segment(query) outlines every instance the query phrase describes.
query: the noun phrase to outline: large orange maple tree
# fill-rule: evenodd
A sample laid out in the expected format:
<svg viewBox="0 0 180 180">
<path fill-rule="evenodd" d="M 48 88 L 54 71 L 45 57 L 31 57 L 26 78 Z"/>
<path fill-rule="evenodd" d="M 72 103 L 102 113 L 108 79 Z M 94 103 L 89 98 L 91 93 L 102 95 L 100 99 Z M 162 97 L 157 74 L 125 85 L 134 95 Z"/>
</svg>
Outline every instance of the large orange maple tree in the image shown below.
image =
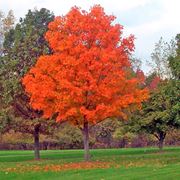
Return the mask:
<svg viewBox="0 0 180 180">
<path fill-rule="evenodd" d="M 36 64 L 25 76 L 22 81 L 26 91 L 30 96 L 30 102 L 33 108 L 44 112 L 44 118 L 48 118 L 56 115 L 56 121 L 68 121 L 82 129 L 84 139 L 85 159 L 88 160 L 89 156 L 89 135 L 88 131 L 91 124 L 95 124 L 109 117 L 118 117 L 126 118 L 126 114 L 124 113 L 124 109 L 134 106 L 140 107 L 142 101 L 147 100 L 148 94 L 147 89 L 139 89 L 139 80 L 131 77 L 128 70 L 131 66 L 129 59 L 129 55 L 134 49 L 134 37 L 123 38 L 122 35 L 123 26 L 114 23 L 115 16 L 106 15 L 102 7 L 96 5 L 87 12 L 76 7 L 73 7 L 66 16 L 62 16 L 56 17 L 54 21 L 49 24 L 49 29 L 45 35 L 46 39 L 53 50 L 53 54 L 39 57 Z"/>
</svg>

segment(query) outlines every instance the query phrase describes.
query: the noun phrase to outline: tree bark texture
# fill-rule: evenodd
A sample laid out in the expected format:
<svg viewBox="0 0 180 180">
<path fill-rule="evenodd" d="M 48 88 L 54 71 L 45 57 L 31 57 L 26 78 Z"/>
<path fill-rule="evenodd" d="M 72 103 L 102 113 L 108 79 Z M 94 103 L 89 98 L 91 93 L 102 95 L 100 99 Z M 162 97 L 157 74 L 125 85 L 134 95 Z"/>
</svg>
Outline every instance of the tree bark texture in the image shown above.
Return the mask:
<svg viewBox="0 0 180 180">
<path fill-rule="evenodd" d="M 36 160 L 39 160 L 40 158 L 40 152 L 39 148 L 40 150 L 39 139 L 39 134 L 40 124 L 39 124 L 35 126 L 34 131 L 34 155 Z"/>
<path fill-rule="evenodd" d="M 88 122 L 84 122 L 84 126 L 82 132 L 83 132 L 83 136 L 84 148 L 84 159 L 85 161 L 89 161 L 90 160 L 89 147 L 89 131 Z"/>
</svg>

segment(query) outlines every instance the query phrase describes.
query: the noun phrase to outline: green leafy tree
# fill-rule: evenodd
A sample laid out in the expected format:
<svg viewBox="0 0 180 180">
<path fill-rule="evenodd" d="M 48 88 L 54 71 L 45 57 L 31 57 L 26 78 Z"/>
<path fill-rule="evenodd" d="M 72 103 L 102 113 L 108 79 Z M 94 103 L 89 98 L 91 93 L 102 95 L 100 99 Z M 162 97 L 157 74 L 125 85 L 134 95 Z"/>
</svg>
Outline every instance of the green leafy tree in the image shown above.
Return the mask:
<svg viewBox="0 0 180 180">
<path fill-rule="evenodd" d="M 4 45 L 4 52 L 3 65 L 2 69 L 5 71 L 1 71 L 1 75 L 4 81 L 3 85 L 3 89 L 4 89 L 6 93 L 4 95 L 6 102 L 12 101 L 18 92 L 21 94 L 22 89 L 20 81 L 24 75 L 35 63 L 38 57 L 44 54 L 50 54 L 51 50 L 48 45 L 44 37 L 44 34 L 47 30 L 47 25 L 54 19 L 54 15 L 48 10 L 44 8 L 32 11 L 30 9 L 24 19 L 21 18 L 18 24 L 16 25 L 15 29 L 11 29 L 5 36 Z"/>
<path fill-rule="evenodd" d="M 180 91 L 179 86 L 175 86 L 169 81 L 161 81 L 156 89 L 151 90 L 151 92 L 149 100 L 143 104 L 143 107 L 141 111 L 137 111 L 136 113 L 132 114 L 130 120 L 128 124 L 128 131 L 135 132 L 145 132 L 153 135 L 157 138 L 160 150 L 162 150 L 164 142 L 166 136 L 170 131 L 174 129 L 178 129 L 180 126 L 179 110 L 180 108 L 178 99 L 179 95 L 178 94 Z"/>
<path fill-rule="evenodd" d="M 150 76 L 146 78 L 146 85 L 150 90 L 151 92 L 149 100 L 144 104 L 142 110 L 133 115 L 128 125 L 132 132 L 140 132 L 144 131 L 144 132 L 152 134 L 158 139 L 159 143 L 159 147 L 162 151 L 164 141 L 167 134 L 174 129 L 179 129 L 180 125 L 180 104 L 179 100 L 180 84 L 180 74 L 179 76 L 180 68 L 180 36 L 179 33 L 176 37 L 176 43 L 172 41 L 170 45 L 164 42 L 162 38 L 160 40 L 158 44 L 156 44 L 155 52 L 151 54 L 154 59 L 155 65 L 155 72 L 150 75 Z M 167 80 L 162 80 L 159 78 L 168 78 Z"/>
<path fill-rule="evenodd" d="M 39 133 L 49 133 L 49 128 L 47 127 L 52 127 L 53 121 L 42 121 L 41 116 L 43 112 L 36 111 L 30 107 L 29 103 L 29 99 L 23 89 L 21 85 L 21 79 L 28 70 L 35 64 L 37 57 L 42 56 L 40 55 L 50 54 L 51 50 L 48 45 L 44 37 L 44 33 L 46 32 L 49 22 L 53 20 L 55 16 L 48 10 L 44 8 L 35 11 L 29 10 L 24 19 L 21 18 L 18 24 L 16 24 L 15 28 L 10 30 L 9 32 L 5 34 L 4 47 L 4 55 L 2 61 L 2 65 L 0 68 L 1 82 L 2 86 L 1 88 L 3 92 L 2 98 L 3 104 L 10 109 L 6 115 L 10 117 L 10 121 L 7 126 L 7 129 L 13 129 L 17 131 L 29 133 L 34 135 L 35 151 L 35 158 L 38 159 L 40 158 L 39 149 Z M 51 126 L 48 124 L 51 123 Z"/>
</svg>

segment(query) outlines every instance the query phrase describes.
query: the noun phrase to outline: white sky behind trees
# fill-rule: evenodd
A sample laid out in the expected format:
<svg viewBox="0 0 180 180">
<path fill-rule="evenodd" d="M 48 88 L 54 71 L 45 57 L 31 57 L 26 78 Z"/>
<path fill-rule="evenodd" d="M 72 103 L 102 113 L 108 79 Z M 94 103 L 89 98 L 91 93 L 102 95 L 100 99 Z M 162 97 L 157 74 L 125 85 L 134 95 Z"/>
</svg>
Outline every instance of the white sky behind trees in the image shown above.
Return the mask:
<svg viewBox="0 0 180 180">
<path fill-rule="evenodd" d="M 174 37 L 175 37 L 177 33 L 180 33 L 180 22 L 179 24 L 180 16 L 180 9 L 179 11 L 180 4 L 180 0 L 0 0 L 0 10 L 6 13 L 12 9 L 17 20 L 18 21 L 20 17 L 24 18 L 28 11 L 28 9 L 32 9 L 36 8 L 38 9 L 42 8 L 46 8 L 53 12 L 56 16 L 59 15 L 65 15 L 69 11 L 71 7 L 75 5 L 82 8 L 82 9 L 89 10 L 89 8 L 95 4 L 100 4 L 105 10 L 106 14 L 112 14 L 117 17 L 116 22 L 124 26 L 124 35 L 134 34 L 136 38 L 135 43 L 135 56 L 143 61 L 142 69 L 147 73 L 149 69 L 146 64 L 146 60 L 150 60 L 152 51 L 153 51 L 155 43 L 159 41 L 160 37 L 162 36 L 164 40 L 168 41 Z"/>
</svg>

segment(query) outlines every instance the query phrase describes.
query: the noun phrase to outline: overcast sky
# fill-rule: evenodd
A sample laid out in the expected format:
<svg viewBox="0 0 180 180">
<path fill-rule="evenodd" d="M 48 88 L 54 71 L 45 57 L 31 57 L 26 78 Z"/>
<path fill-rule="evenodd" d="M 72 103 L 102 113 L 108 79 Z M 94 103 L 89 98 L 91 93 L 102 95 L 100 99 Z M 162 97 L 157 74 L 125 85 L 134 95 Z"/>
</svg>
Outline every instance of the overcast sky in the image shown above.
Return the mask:
<svg viewBox="0 0 180 180">
<path fill-rule="evenodd" d="M 136 38 L 135 42 L 136 48 L 135 52 L 135 56 L 143 60 L 143 64 L 142 68 L 147 72 L 148 68 L 146 65 L 145 61 L 150 59 L 150 55 L 153 50 L 155 43 L 159 40 L 161 36 L 167 41 L 168 41 L 178 33 L 180 33 L 180 22 L 179 24 L 180 16 L 179 8 L 180 6 L 180 0 L 0 0 L 0 10 L 6 13 L 11 9 L 14 11 L 15 16 L 18 21 L 20 17 L 24 17 L 28 10 L 29 9 L 34 9 L 35 7 L 38 9 L 42 8 L 46 8 L 53 12 L 56 15 L 65 15 L 69 11 L 71 7 L 75 5 L 82 8 L 82 9 L 89 10 L 89 8 L 95 4 L 100 4 L 105 10 L 106 14 L 112 14 L 117 17 L 116 22 L 124 26 L 124 33 L 126 37 L 129 34 L 134 34 Z"/>
</svg>

